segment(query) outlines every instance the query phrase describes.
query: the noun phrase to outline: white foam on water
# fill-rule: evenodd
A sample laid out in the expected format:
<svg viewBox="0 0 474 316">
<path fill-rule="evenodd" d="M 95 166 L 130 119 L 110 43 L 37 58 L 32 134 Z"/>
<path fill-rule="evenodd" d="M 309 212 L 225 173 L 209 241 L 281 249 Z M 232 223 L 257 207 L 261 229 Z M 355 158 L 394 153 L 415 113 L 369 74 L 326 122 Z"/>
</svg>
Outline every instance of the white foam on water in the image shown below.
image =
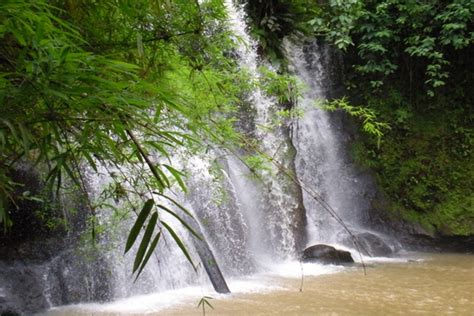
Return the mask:
<svg viewBox="0 0 474 316">
<path fill-rule="evenodd" d="M 285 288 L 278 285 L 270 278 L 254 275 L 256 276 L 250 276 L 244 279 L 236 280 L 230 280 L 229 285 L 233 294 L 263 293 L 267 293 L 280 290 L 284 290 Z M 226 295 L 222 295 L 219 297 L 224 299 L 230 296 Z"/>
<path fill-rule="evenodd" d="M 363 256 L 363 259 L 365 263 L 402 263 L 423 261 L 424 260 L 410 258 L 404 257 L 375 257 Z M 358 258 L 355 258 L 355 261 L 358 262 L 360 261 L 356 259 Z"/>
<path fill-rule="evenodd" d="M 277 281 L 282 278 L 289 278 L 296 279 L 301 278 L 302 272 L 305 277 L 336 273 L 345 269 L 341 266 L 316 264 L 312 263 L 301 263 L 298 261 L 287 261 L 282 263 L 271 265 L 266 271 L 241 278 L 232 278 L 227 280 L 228 285 L 231 290 L 232 294 L 216 294 L 210 286 L 195 286 L 143 295 L 138 295 L 108 303 L 90 303 L 56 307 L 51 309 L 52 314 L 66 315 L 73 312 L 88 313 L 139 314 L 155 313 L 170 308 L 185 304 L 197 304 L 203 296 L 207 296 L 217 300 L 224 300 L 233 298 L 236 295 L 256 293 L 268 293 L 288 290 Z"/>
<path fill-rule="evenodd" d="M 108 303 L 92 303 L 72 305 L 60 307 L 52 308 L 51 311 L 66 315 L 71 312 L 112 313 L 124 314 L 137 313 L 143 314 L 159 312 L 161 310 L 185 303 L 198 302 L 200 298 L 213 291 L 211 288 L 199 287 L 187 287 L 182 289 L 159 292 L 143 295 L 134 296 Z"/>
<path fill-rule="evenodd" d="M 215 300 L 223 300 L 234 299 L 239 295 L 256 293 L 261 294 L 290 290 L 282 279 L 298 279 L 302 277 L 314 277 L 337 273 L 347 270 L 347 266 L 337 265 L 326 265 L 314 263 L 304 263 L 294 260 L 290 260 L 279 263 L 259 262 L 264 268 L 262 272 L 239 278 L 229 278 L 227 282 L 232 294 L 221 294 L 215 293 L 211 286 L 192 286 L 179 289 L 134 296 L 108 303 L 92 303 L 63 306 L 50 309 L 53 315 L 67 315 L 73 312 L 99 314 L 103 313 L 118 314 L 147 314 L 161 312 L 167 309 L 184 305 L 197 305 L 200 299 L 205 296 L 209 297 Z M 373 257 L 363 256 L 364 263 L 403 263 L 424 261 L 424 259 L 407 256 L 394 258 L 382 257 Z M 356 262 L 360 262 L 360 257 L 352 249 L 352 254 Z"/>
<path fill-rule="evenodd" d="M 124 314 L 143 314 L 156 313 L 166 309 L 186 304 L 193 304 L 197 305 L 200 299 L 205 296 L 210 297 L 213 299 L 223 300 L 231 298 L 236 294 L 261 293 L 267 293 L 280 290 L 285 290 L 285 288 L 277 285 L 271 284 L 271 280 L 259 279 L 253 276 L 239 280 L 231 280 L 228 282 L 233 294 L 221 294 L 215 293 L 211 287 L 188 287 L 175 290 L 159 292 L 145 295 L 134 296 L 108 303 L 95 303 L 79 304 L 52 308 L 50 311 L 52 315 L 67 315 L 74 312 L 99 314 L 101 313 Z"/>
<path fill-rule="evenodd" d="M 275 264 L 269 268 L 267 274 L 285 278 L 301 278 L 301 275 L 308 276 L 316 276 L 335 273 L 342 271 L 344 268 L 343 266 L 333 265 L 326 265 L 315 263 L 302 263 L 298 261 L 293 260 Z"/>
</svg>

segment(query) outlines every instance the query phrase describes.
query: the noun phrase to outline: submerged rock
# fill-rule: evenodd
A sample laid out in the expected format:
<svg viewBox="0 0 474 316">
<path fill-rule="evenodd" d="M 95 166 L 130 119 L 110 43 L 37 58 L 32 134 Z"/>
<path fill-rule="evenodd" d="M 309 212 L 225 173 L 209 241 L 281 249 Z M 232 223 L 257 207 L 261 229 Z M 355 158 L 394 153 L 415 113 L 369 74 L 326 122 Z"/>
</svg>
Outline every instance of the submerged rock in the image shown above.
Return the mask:
<svg viewBox="0 0 474 316">
<path fill-rule="evenodd" d="M 350 253 L 350 252 L 337 249 L 331 246 L 323 244 L 318 244 L 306 248 L 303 252 L 302 258 L 304 262 L 314 262 L 326 264 L 339 264 L 354 263 L 354 261 Z"/>
</svg>

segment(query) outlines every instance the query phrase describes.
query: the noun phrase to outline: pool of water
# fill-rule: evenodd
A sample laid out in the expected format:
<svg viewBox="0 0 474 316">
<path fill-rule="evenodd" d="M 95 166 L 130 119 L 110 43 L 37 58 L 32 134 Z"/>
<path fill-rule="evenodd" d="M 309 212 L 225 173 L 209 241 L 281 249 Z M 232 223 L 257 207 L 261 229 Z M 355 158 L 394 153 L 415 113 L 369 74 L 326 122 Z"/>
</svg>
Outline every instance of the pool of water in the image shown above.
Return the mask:
<svg viewBox="0 0 474 316">
<path fill-rule="evenodd" d="M 448 254 L 413 254 L 404 259 L 376 259 L 367 261 L 366 275 L 361 267 L 348 268 L 307 264 L 302 267 L 296 262 L 278 266 L 264 274 L 258 274 L 244 279 L 228 281 L 233 294 L 227 295 L 212 294 L 212 289 L 205 287 L 196 287 L 129 298 L 106 304 L 84 304 L 55 308 L 48 312 L 48 315 L 167 315 L 202 315 L 202 309 L 197 308 L 198 301 L 205 295 L 213 298 L 208 300 L 214 308 L 206 307 L 206 315 L 474 315 L 474 255 Z"/>
</svg>

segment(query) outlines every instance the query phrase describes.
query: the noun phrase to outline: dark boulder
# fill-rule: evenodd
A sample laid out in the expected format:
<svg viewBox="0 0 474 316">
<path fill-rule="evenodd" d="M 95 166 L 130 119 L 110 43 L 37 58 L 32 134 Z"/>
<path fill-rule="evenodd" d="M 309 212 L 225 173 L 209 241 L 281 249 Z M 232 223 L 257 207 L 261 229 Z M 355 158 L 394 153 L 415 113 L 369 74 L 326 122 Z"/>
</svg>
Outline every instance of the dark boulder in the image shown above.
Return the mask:
<svg viewBox="0 0 474 316">
<path fill-rule="evenodd" d="M 354 263 L 354 261 L 350 253 L 350 252 L 337 249 L 331 246 L 323 244 L 318 244 L 306 248 L 303 252 L 302 258 L 304 262 L 313 262 L 327 264 L 341 264 Z"/>
<path fill-rule="evenodd" d="M 373 233 L 367 232 L 361 232 L 363 233 L 358 233 L 354 235 L 354 236 L 360 247 L 360 250 L 362 254 L 370 256 L 391 256 L 394 251 L 387 243 L 383 238 Z M 352 238 L 348 237 L 343 242 L 345 245 L 354 247 L 354 242 Z"/>
</svg>

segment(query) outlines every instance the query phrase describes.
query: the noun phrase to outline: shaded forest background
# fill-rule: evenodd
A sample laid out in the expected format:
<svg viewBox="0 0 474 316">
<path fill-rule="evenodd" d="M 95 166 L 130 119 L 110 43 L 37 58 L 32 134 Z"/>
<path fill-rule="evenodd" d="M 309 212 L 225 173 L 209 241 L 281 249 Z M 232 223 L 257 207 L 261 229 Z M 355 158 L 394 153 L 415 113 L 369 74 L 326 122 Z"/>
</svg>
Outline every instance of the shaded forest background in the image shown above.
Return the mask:
<svg viewBox="0 0 474 316">
<path fill-rule="evenodd" d="M 474 163 L 472 154 L 474 117 L 473 93 L 474 45 L 474 3 L 470 1 L 410 1 L 398 0 L 370 1 L 348 0 L 309 1 L 301 0 L 286 1 L 274 0 L 270 1 L 249 1 L 248 12 L 254 24 L 254 33 L 261 43 L 261 50 L 274 59 L 282 58 L 281 41 L 285 36 L 317 36 L 329 43 L 342 57 L 344 65 L 343 74 L 344 93 L 351 104 L 364 106 L 375 111 L 380 120 L 390 125 L 379 145 L 373 137 L 365 137 L 353 146 L 354 156 L 361 165 L 374 171 L 381 187 L 391 202 L 390 210 L 394 216 L 401 217 L 420 224 L 429 232 L 450 235 L 469 235 L 474 233 Z"/>
</svg>

